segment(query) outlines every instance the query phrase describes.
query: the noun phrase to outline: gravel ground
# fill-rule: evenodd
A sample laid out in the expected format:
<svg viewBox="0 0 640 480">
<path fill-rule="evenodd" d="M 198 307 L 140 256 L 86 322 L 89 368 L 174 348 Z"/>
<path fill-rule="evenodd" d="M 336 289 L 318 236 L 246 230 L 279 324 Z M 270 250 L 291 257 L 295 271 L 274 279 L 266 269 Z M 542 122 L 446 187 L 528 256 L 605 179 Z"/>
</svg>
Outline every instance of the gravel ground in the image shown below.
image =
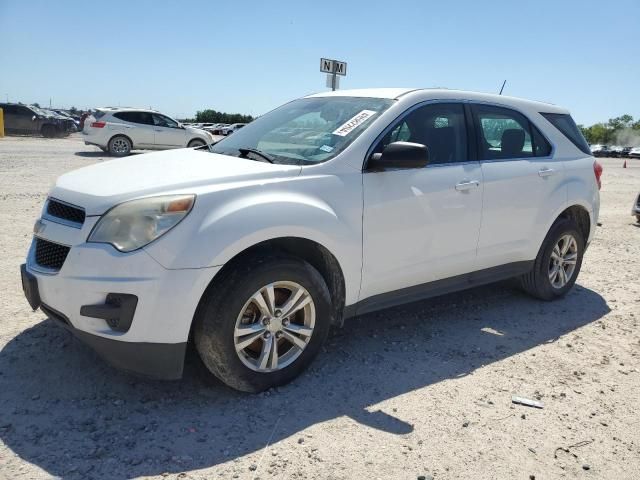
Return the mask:
<svg viewBox="0 0 640 480">
<path fill-rule="evenodd" d="M 620 159 L 604 159 L 601 225 L 588 252 L 576 287 L 562 300 L 544 304 L 520 293 L 509 281 L 354 319 L 331 337 L 325 349 L 309 370 L 293 384 L 255 396 L 237 393 L 208 378 L 194 355 L 190 355 L 183 381 L 151 382 L 116 371 L 38 311 L 32 313 L 22 295 L 19 274 L 31 237 L 31 229 L 51 184 L 62 172 L 109 159 L 99 150 L 84 146 L 78 135 L 65 139 L 0 137 L 0 478 L 133 478 L 348 479 L 359 478 L 404 479 L 435 478 L 549 479 L 553 478 L 640 479 L 640 335 L 637 328 L 640 317 L 640 230 L 630 215 L 631 204 L 640 187 L 640 160 L 631 160 L 625 170 Z M 535 409 L 510 403 L 512 394 L 542 400 L 545 409 Z"/>
</svg>

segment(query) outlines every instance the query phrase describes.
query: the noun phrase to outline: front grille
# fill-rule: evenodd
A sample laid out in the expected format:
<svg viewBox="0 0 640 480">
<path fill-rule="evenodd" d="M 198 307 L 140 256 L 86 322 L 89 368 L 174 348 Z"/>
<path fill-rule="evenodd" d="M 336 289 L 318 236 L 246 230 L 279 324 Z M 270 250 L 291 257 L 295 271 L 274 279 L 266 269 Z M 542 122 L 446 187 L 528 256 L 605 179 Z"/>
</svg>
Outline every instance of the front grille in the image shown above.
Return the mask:
<svg viewBox="0 0 640 480">
<path fill-rule="evenodd" d="M 70 247 L 47 241 L 39 238 L 35 238 L 35 261 L 38 265 L 49 269 L 60 270 L 65 261 L 70 249 Z"/>
<path fill-rule="evenodd" d="M 85 211 L 82 209 L 49 197 L 47 204 L 47 214 L 51 216 L 82 225 L 85 219 Z"/>
</svg>

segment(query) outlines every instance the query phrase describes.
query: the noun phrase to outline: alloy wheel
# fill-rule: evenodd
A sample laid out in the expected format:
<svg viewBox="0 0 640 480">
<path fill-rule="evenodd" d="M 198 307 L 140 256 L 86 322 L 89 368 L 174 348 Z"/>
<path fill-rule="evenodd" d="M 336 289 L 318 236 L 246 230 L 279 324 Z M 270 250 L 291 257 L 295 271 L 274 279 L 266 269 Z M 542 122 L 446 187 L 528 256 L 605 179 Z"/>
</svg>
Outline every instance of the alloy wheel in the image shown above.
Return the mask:
<svg viewBox="0 0 640 480">
<path fill-rule="evenodd" d="M 552 250 L 550 260 L 548 273 L 550 282 L 553 288 L 560 289 L 564 287 L 572 278 L 576 269 L 576 264 L 578 256 L 578 245 L 576 240 L 571 234 L 566 234 L 560 238 Z"/>
<path fill-rule="evenodd" d="M 122 138 L 116 138 L 112 143 L 112 148 L 115 153 L 120 154 L 124 154 L 129 152 L 130 148 L 128 141 Z"/>
<path fill-rule="evenodd" d="M 289 281 L 280 281 L 264 286 L 250 297 L 243 307 L 236 321 L 234 332 L 234 342 L 236 353 L 244 365 L 253 370 L 263 373 L 272 372 L 285 368 L 299 358 L 309 343 L 313 333 L 315 324 L 315 307 L 312 297 L 306 289 L 297 283 Z"/>
</svg>

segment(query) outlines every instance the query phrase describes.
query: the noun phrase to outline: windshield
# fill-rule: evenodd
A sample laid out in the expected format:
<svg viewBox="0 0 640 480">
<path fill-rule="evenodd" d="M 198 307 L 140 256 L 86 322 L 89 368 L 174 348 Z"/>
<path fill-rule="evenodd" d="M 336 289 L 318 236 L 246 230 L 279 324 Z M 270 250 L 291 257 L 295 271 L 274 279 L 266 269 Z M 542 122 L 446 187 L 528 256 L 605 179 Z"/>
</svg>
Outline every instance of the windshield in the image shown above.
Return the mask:
<svg viewBox="0 0 640 480">
<path fill-rule="evenodd" d="M 252 149 L 265 153 L 272 158 L 274 163 L 299 164 L 315 164 L 329 160 L 342 151 L 362 133 L 378 116 L 392 105 L 393 100 L 376 98 L 334 97 L 303 98 L 290 102 L 257 119 L 211 147 L 210 152 L 236 156 L 247 156 L 246 151 Z"/>
</svg>

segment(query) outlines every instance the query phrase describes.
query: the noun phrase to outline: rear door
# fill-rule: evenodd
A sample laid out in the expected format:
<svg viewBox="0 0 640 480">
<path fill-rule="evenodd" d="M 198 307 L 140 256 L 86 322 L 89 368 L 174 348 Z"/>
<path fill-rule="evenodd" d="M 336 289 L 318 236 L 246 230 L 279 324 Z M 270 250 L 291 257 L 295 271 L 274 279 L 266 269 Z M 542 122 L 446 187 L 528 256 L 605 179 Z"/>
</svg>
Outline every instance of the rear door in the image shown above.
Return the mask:
<svg viewBox="0 0 640 480">
<path fill-rule="evenodd" d="M 109 128 L 111 134 L 121 133 L 128 136 L 132 140 L 134 147 L 149 148 L 154 148 L 154 128 L 152 118 L 150 112 L 134 111 L 127 111 L 123 112 L 118 112 L 113 114 L 115 121 L 110 121 L 107 128 Z"/>
<path fill-rule="evenodd" d="M 478 244 L 478 265 L 479 269 L 525 261 L 534 259 L 548 227 L 549 218 L 566 204 L 567 191 L 563 182 L 564 170 L 562 162 L 554 161 L 552 147 L 535 126 L 521 113 L 509 108 L 475 103 L 472 107 L 477 135 L 477 145 L 484 183 L 482 222 Z"/>
<path fill-rule="evenodd" d="M 186 130 L 179 125 L 176 121 L 164 115 L 153 112 L 152 116 L 154 124 L 154 138 L 155 148 L 161 149 L 166 148 L 177 148 L 186 146 Z"/>
</svg>

